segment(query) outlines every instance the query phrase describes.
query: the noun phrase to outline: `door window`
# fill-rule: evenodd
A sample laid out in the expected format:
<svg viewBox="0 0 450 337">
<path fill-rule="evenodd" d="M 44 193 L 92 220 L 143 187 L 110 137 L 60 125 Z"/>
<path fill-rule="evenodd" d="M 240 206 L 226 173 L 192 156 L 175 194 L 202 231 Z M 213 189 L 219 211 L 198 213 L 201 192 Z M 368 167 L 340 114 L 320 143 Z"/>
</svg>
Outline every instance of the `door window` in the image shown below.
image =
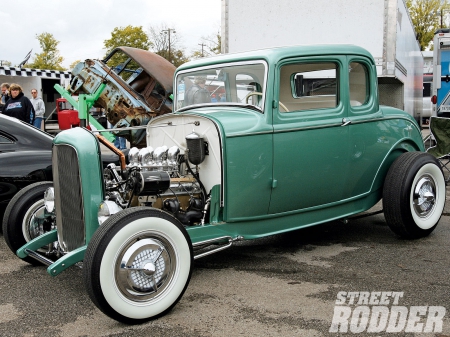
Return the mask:
<svg viewBox="0 0 450 337">
<path fill-rule="evenodd" d="M 282 66 L 280 74 L 280 91 L 279 95 L 280 107 L 280 112 L 300 111 L 333 108 L 338 107 L 338 87 L 337 82 L 338 67 L 336 63 L 328 62 L 310 63 L 289 64 Z"/>
</svg>

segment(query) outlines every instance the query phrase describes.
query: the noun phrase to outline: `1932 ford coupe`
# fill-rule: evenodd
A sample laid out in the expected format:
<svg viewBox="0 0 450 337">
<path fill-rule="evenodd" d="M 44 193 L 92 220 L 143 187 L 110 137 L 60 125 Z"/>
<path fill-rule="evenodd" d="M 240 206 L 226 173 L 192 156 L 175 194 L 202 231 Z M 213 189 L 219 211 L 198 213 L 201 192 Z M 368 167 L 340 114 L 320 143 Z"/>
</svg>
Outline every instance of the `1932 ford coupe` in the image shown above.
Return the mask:
<svg viewBox="0 0 450 337">
<path fill-rule="evenodd" d="M 425 152 L 419 127 L 411 116 L 400 110 L 378 105 L 376 66 L 372 57 L 366 50 L 353 46 L 334 45 L 279 48 L 219 56 L 187 63 L 176 70 L 174 81 L 174 112 L 153 118 L 146 127 L 146 147 L 129 151 L 129 165 L 123 158 L 120 166 L 111 165 L 102 171 L 99 145 L 104 139 L 81 127 L 61 132 L 53 141 L 53 187 L 44 192 L 45 216 L 34 220 L 37 226 L 57 227 L 16 250 L 20 259 L 34 259 L 48 265 L 48 273 L 54 276 L 78 262 L 83 261 L 84 279 L 89 295 L 98 308 L 113 319 L 129 323 L 138 323 L 164 314 L 178 302 L 189 283 L 194 259 L 223 250 L 239 240 L 249 240 L 348 217 L 371 208 L 382 198 L 386 222 L 397 235 L 412 239 L 428 236 L 438 224 L 445 202 L 445 184 L 443 174 L 436 159 Z M 23 194 L 4 216 L 3 228 L 7 242 L 13 242 L 15 233 L 10 228 L 15 221 L 20 225 L 21 219 L 9 219 L 15 208 L 26 204 L 27 195 Z M 56 261 L 48 257 L 49 253 L 57 256 Z"/>
</svg>

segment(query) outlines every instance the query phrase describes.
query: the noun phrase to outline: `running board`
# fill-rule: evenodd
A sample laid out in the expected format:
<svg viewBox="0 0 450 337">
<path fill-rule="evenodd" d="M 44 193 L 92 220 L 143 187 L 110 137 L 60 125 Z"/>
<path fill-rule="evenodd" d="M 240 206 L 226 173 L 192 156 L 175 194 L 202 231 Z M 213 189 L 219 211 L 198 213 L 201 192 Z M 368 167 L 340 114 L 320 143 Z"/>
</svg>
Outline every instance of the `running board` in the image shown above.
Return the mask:
<svg viewBox="0 0 450 337">
<path fill-rule="evenodd" d="M 222 246 L 212 249 L 194 256 L 194 260 L 213 254 L 226 249 L 232 246 L 234 242 L 243 240 L 245 239 L 241 236 L 237 236 L 234 240 L 231 236 L 222 236 L 224 237 L 220 237 L 208 240 L 195 243 L 191 246 L 194 248 L 203 246 L 208 245 L 208 246 L 215 243 L 219 243 L 223 241 L 227 241 Z"/>
</svg>

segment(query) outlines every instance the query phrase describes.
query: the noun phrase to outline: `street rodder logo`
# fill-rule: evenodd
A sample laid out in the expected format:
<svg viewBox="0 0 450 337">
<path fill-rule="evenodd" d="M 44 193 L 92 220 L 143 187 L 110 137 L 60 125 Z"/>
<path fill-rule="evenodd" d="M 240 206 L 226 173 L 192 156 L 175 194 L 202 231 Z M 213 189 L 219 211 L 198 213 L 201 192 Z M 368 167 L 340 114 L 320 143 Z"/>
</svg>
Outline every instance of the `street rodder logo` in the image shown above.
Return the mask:
<svg viewBox="0 0 450 337">
<path fill-rule="evenodd" d="M 390 333 L 407 332 L 442 332 L 443 321 L 446 311 L 445 307 L 441 306 L 401 306 L 399 303 L 404 294 L 403 292 L 346 292 L 342 291 L 337 294 L 332 322 L 329 332 L 345 332 L 358 333 L 367 332 L 371 333 L 384 332 Z"/>
</svg>

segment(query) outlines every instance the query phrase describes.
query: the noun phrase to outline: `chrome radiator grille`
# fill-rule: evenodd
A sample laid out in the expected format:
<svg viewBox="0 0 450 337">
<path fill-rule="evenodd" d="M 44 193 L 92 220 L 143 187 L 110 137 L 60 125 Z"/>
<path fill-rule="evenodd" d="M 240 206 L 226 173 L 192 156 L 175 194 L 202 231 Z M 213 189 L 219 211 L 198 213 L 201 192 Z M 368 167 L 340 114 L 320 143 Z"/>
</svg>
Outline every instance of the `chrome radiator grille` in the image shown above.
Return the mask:
<svg viewBox="0 0 450 337">
<path fill-rule="evenodd" d="M 55 206 L 58 237 L 59 242 L 64 251 L 68 252 L 78 248 L 85 244 L 85 233 L 83 203 L 81 181 L 79 170 L 78 158 L 76 150 L 72 147 L 67 145 L 55 145 L 53 148 L 52 162 L 55 197 Z"/>
</svg>

